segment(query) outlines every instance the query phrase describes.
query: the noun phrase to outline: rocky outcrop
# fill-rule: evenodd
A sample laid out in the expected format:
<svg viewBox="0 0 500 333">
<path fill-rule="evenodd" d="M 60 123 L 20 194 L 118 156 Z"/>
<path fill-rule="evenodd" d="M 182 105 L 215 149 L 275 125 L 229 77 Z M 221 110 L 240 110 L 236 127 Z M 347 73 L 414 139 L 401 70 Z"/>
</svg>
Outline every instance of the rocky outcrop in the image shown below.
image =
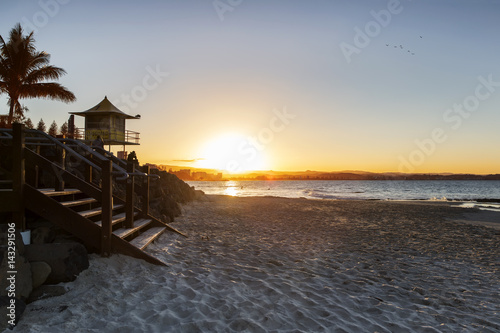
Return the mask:
<svg viewBox="0 0 500 333">
<path fill-rule="evenodd" d="M 164 171 L 160 171 L 156 169 L 152 169 L 150 174 L 159 175 L 158 179 L 151 178 L 150 185 L 150 214 L 162 221 L 167 223 L 173 221 L 175 217 L 180 216 L 181 212 L 180 204 L 186 203 L 194 200 L 204 194 L 202 191 L 196 190 L 180 179 L 175 175 Z M 114 183 L 113 189 L 113 193 L 122 198 L 126 195 L 125 185 L 121 183 Z M 136 207 L 141 209 L 141 202 L 142 198 L 135 193 L 134 202 Z M 136 178 L 137 185 L 141 178 Z"/>
<path fill-rule="evenodd" d="M 67 290 L 64 286 L 60 285 L 43 285 L 33 290 L 26 302 L 28 304 L 35 301 L 52 297 L 60 296 L 65 294 Z"/>
<path fill-rule="evenodd" d="M 50 265 L 45 262 L 41 261 L 36 261 L 38 262 L 31 262 L 32 284 L 34 289 L 39 287 L 45 283 L 52 270 L 50 266 Z"/>
<path fill-rule="evenodd" d="M 61 295 L 65 292 L 65 288 L 60 286 L 47 286 L 46 283 L 55 283 L 73 281 L 80 272 L 89 266 L 87 251 L 82 244 L 74 242 L 68 243 L 51 243 L 55 237 L 54 227 L 48 221 L 41 219 L 34 219 L 29 222 L 28 226 L 32 229 L 31 236 L 31 245 L 24 245 L 21 234 L 10 221 L 3 221 L 0 225 L 0 331 L 13 326 L 17 323 L 26 306 L 26 302 L 48 297 Z"/>
<path fill-rule="evenodd" d="M 50 243 L 54 241 L 56 235 L 52 228 L 48 227 L 39 227 L 31 231 L 31 243 L 34 244 L 41 244 Z"/>
<path fill-rule="evenodd" d="M 33 244 L 25 246 L 25 255 L 28 260 L 32 262 L 42 261 L 50 265 L 51 271 L 47 278 L 46 283 L 51 284 L 56 284 L 62 282 L 69 282 L 75 280 L 78 274 L 89 267 L 89 264 L 87 252 L 84 246 L 79 243 L 54 243 L 50 244 Z"/>
<path fill-rule="evenodd" d="M 166 218 L 170 221 L 181 214 L 180 204 L 186 203 L 195 199 L 197 194 L 193 187 L 190 186 L 176 176 L 165 171 L 161 171 L 154 169 L 150 172 L 160 176 L 159 179 L 151 181 L 150 186 L 150 208 L 153 215 L 163 220 Z"/>
</svg>

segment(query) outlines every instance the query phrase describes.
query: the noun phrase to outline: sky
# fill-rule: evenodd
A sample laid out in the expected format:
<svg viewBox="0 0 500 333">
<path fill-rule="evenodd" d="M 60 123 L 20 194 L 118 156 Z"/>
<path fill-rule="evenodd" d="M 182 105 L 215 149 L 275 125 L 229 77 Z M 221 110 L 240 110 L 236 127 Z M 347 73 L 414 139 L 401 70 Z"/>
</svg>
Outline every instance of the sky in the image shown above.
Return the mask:
<svg viewBox="0 0 500 333">
<path fill-rule="evenodd" d="M 99 103 L 105 96 L 122 111 L 132 115 L 141 114 L 141 120 L 127 120 L 127 129 L 140 132 L 141 146 L 127 146 L 128 151 L 135 150 L 140 162 L 221 169 L 228 173 L 251 170 L 318 171 L 362 170 L 374 172 L 500 173 L 500 0 L 391 0 L 387 1 L 369 0 L 145 0 L 139 1 L 49 0 L 31 1 L 3 0 L 0 4 L 0 35 L 6 37 L 14 25 L 20 22 L 26 31 L 34 31 L 37 49 L 51 53 L 51 64 L 64 68 L 68 73 L 58 81 L 76 95 L 77 101 L 68 105 L 58 101 L 26 99 L 21 101 L 30 110 L 27 114 L 35 124 L 42 118 L 47 126 L 54 120 L 59 126 L 69 118 L 68 112 L 85 110 Z M 0 115 L 8 112 L 6 95 L 0 95 Z M 76 126 L 84 127 L 83 118 L 77 117 Z"/>
</svg>

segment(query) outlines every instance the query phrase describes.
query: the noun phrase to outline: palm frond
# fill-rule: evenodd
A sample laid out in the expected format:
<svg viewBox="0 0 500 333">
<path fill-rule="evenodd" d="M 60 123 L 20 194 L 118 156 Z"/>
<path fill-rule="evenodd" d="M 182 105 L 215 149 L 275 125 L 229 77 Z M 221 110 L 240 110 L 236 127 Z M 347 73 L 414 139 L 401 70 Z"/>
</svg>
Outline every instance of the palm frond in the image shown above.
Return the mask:
<svg viewBox="0 0 500 333">
<path fill-rule="evenodd" d="M 43 51 L 37 51 L 35 47 L 34 32 L 25 35 L 21 25 L 18 22 L 10 32 L 9 39 L 7 42 L 0 36 L 0 93 L 6 93 L 9 97 L 9 123 L 11 123 L 14 113 L 22 116 L 24 112 L 19 101 L 20 98 L 44 98 L 58 100 L 65 102 L 71 102 L 76 100 L 75 95 L 66 88 L 58 83 L 52 82 L 43 82 L 49 80 L 56 80 L 66 73 L 64 69 L 50 65 L 50 55 Z"/>
<path fill-rule="evenodd" d="M 58 83 L 49 82 L 51 83 L 36 83 L 28 85 L 24 85 L 20 87 L 19 94 L 19 98 L 43 98 L 48 99 L 59 100 L 67 103 L 75 101 L 76 99 L 75 95 L 70 91 L 66 88 Z"/>
<path fill-rule="evenodd" d="M 53 66 L 45 66 L 40 68 L 32 70 L 25 78 L 23 81 L 23 84 L 29 84 L 36 83 L 47 80 L 51 79 L 58 80 L 62 75 L 67 74 L 65 70 L 61 68 Z"/>
</svg>

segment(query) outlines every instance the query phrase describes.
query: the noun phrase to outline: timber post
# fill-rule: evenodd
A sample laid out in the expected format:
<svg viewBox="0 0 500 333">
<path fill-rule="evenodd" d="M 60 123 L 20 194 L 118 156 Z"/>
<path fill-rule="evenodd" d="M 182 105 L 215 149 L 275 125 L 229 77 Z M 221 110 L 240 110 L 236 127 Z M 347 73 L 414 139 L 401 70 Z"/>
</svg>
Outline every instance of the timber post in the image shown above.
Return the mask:
<svg viewBox="0 0 500 333">
<path fill-rule="evenodd" d="M 93 179 L 93 167 L 90 165 L 86 163 L 85 164 L 84 168 L 85 168 L 84 174 L 84 178 L 88 183 L 92 183 Z M 91 153 L 87 157 L 89 161 L 92 161 L 93 157 Z"/>
<path fill-rule="evenodd" d="M 150 181 L 150 177 L 146 176 L 143 181 L 142 188 L 142 213 L 145 218 L 149 213 L 149 193 Z M 150 171 L 150 167 L 149 165 L 145 165 L 144 167 L 143 165 L 143 172 L 147 175 L 149 175 Z"/>
<path fill-rule="evenodd" d="M 101 255 L 106 257 L 111 254 L 111 245 L 112 223 L 112 211 L 113 207 L 112 186 L 112 160 L 105 160 L 102 164 L 102 198 L 101 202 L 102 206 L 102 219 L 101 242 Z"/>
<path fill-rule="evenodd" d="M 66 165 L 65 161 L 66 157 L 66 151 L 61 147 L 56 147 L 56 161 L 64 171 L 66 169 L 65 165 Z M 55 187 L 54 185 L 55 191 L 63 191 L 65 187 L 65 185 L 64 181 L 61 176 L 60 173 L 56 172 Z"/>
<path fill-rule="evenodd" d="M 17 203 L 12 215 L 13 221 L 16 225 L 16 227 L 22 231 L 26 231 L 26 226 L 24 210 L 24 195 L 25 173 L 25 161 L 24 157 L 25 141 L 24 124 L 14 123 L 13 128 L 12 161 L 13 191 L 14 197 Z"/>
<path fill-rule="evenodd" d="M 127 161 L 127 172 L 129 175 L 126 181 L 126 213 L 125 228 L 132 228 L 134 220 L 134 195 L 135 191 L 134 184 L 134 176 L 130 175 L 130 174 L 135 172 L 135 165 L 134 161 Z"/>
<path fill-rule="evenodd" d="M 40 179 L 40 169 L 38 165 L 35 165 L 34 169 L 35 171 L 34 180 L 34 184 L 35 188 L 37 188 L 39 187 Z M 36 154 L 40 155 L 41 148 L 38 144 L 35 149 Z"/>
</svg>

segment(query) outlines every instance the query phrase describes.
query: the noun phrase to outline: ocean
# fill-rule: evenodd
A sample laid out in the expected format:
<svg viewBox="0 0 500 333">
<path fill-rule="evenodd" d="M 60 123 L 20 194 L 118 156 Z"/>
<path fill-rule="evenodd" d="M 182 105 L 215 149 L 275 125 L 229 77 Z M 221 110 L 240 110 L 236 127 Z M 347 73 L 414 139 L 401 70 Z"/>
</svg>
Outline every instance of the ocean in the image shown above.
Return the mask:
<svg viewBox="0 0 500 333">
<path fill-rule="evenodd" d="M 435 180 L 429 181 L 411 180 L 365 181 L 348 180 L 344 181 L 330 180 L 332 181 L 188 181 L 187 183 L 208 194 L 215 194 L 237 196 L 272 196 L 293 198 L 324 199 L 338 200 L 343 199 L 374 200 L 419 200 L 442 201 L 460 201 L 479 202 L 476 206 L 495 210 L 500 209 L 500 180 Z"/>
</svg>

